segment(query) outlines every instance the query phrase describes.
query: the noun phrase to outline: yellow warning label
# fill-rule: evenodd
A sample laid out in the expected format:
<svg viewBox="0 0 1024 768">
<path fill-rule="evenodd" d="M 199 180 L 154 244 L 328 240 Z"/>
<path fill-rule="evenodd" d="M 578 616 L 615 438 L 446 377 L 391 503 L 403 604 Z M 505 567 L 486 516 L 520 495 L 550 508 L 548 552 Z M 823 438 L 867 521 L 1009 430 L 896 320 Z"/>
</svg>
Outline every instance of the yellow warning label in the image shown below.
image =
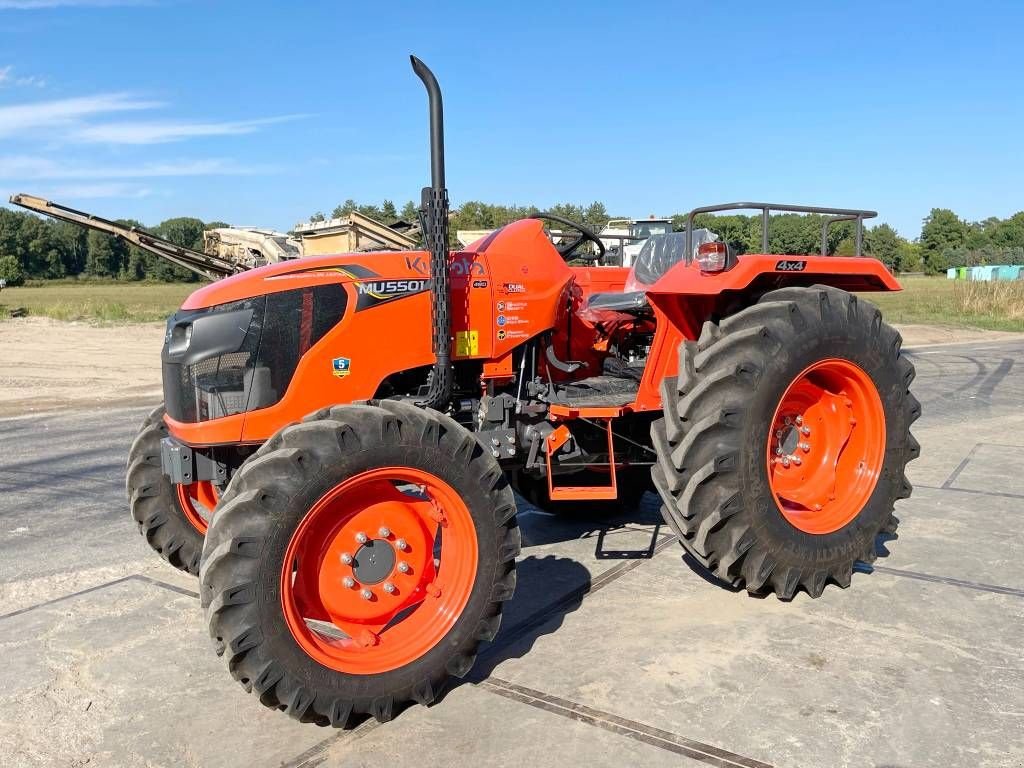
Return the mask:
<svg viewBox="0 0 1024 768">
<path fill-rule="evenodd" d="M 456 331 L 456 349 L 455 353 L 456 357 L 467 357 L 479 355 L 479 334 L 477 330 L 469 330 L 467 331 Z"/>
</svg>

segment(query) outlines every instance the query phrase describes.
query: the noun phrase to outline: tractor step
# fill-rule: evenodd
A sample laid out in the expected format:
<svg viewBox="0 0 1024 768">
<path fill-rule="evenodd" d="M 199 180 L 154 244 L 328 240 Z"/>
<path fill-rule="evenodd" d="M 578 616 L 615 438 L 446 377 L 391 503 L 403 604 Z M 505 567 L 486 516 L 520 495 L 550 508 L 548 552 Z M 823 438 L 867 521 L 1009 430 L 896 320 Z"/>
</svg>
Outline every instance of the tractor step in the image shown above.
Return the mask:
<svg viewBox="0 0 1024 768">
<path fill-rule="evenodd" d="M 566 425 L 562 423 L 545 440 L 545 454 L 547 465 L 547 477 L 549 497 L 552 501 L 611 500 L 618 498 L 618 489 L 614 461 L 609 464 L 609 485 L 593 486 L 555 486 L 551 460 L 551 456 L 561 449 L 571 438 L 571 433 Z M 607 435 L 609 457 L 614 456 L 614 448 L 611 418 L 604 419 Z"/>
</svg>

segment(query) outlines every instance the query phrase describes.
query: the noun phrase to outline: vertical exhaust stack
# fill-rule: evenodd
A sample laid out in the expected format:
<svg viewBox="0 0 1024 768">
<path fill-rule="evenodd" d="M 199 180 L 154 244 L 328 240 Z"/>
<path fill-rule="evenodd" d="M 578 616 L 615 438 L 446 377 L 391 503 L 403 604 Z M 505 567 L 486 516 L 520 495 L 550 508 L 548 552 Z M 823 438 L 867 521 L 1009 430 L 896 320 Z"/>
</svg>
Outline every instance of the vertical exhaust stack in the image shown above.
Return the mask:
<svg viewBox="0 0 1024 768">
<path fill-rule="evenodd" d="M 445 180 L 442 96 L 437 80 L 429 68 L 413 54 L 410 58 L 414 71 L 424 84 L 428 94 L 430 127 L 431 185 L 422 189 L 420 216 L 425 244 L 430 253 L 432 316 L 432 342 L 435 362 L 426 397 L 419 405 L 443 411 L 447 409 L 451 397 L 452 379 L 450 354 L 451 338 L 450 285 L 448 263 L 448 221 L 449 203 Z"/>
</svg>

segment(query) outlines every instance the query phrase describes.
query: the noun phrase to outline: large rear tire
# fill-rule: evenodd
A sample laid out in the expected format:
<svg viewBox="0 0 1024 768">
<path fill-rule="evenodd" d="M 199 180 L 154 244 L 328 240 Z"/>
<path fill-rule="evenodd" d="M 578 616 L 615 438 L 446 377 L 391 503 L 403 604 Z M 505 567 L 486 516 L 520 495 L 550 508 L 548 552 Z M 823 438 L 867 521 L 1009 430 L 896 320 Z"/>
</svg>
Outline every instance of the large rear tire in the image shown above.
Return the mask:
<svg viewBox="0 0 1024 768">
<path fill-rule="evenodd" d="M 234 678 L 269 707 L 283 710 L 300 721 L 342 727 L 354 716 L 369 715 L 386 722 L 410 702 L 431 703 L 451 676 L 467 675 L 482 641 L 490 641 L 498 630 L 503 602 L 512 596 L 520 541 L 512 491 L 500 467 L 467 430 L 445 415 L 392 400 L 328 408 L 280 431 L 235 473 L 207 534 L 201 573 L 201 598 L 212 639 Z"/>
<path fill-rule="evenodd" d="M 791 599 L 799 588 L 818 598 L 828 582 L 848 587 L 856 560 L 874 561 L 876 535 L 895 532 L 894 502 L 912 494 L 903 470 L 921 449 L 908 428 L 920 416 L 920 405 L 909 391 L 915 368 L 901 353 L 901 337 L 883 321 L 877 307 L 847 292 L 824 286 L 773 290 L 755 304 L 718 323 L 706 322 L 698 342 L 686 341 L 679 347 L 679 375 L 662 382 L 664 418 L 653 424 L 652 437 L 659 459 L 651 474 L 663 502 L 662 514 L 686 550 L 721 580 L 754 593 L 774 591 L 781 599 Z"/>
<path fill-rule="evenodd" d="M 216 489 L 209 483 L 176 486 L 162 473 L 160 441 L 169 434 L 163 419 L 165 410 L 162 404 L 154 409 L 143 422 L 130 450 L 127 463 L 126 488 L 132 516 L 139 530 L 151 548 L 174 567 L 194 575 L 198 574 L 202 549 L 208 518 L 216 504 Z"/>
</svg>

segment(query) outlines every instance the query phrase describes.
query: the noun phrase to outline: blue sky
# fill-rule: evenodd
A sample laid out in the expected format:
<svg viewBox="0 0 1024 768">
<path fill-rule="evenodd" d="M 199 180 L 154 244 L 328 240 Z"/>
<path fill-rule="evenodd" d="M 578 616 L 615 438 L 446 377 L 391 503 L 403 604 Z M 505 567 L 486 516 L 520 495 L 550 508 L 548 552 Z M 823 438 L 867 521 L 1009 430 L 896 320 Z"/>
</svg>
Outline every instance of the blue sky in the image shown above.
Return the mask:
<svg viewBox="0 0 1024 768">
<path fill-rule="evenodd" d="M 1024 3 L 889 2 L 885 3 L 610 3 L 290 2 L 162 0 L 0 0 L 0 194 L 31 192 L 111 217 L 134 217 L 151 225 L 176 214 L 284 229 L 349 197 L 365 202 L 415 200 L 428 175 L 425 95 L 406 58 L 413 51 L 434 68 L 445 94 L 449 187 L 452 199 L 542 205 L 603 200 L 613 214 L 641 216 L 679 212 L 701 204 L 739 199 L 874 208 L 905 236 L 915 237 L 930 207 L 950 207 L 969 220 L 1024 209 L 1024 48 Z"/>
</svg>

